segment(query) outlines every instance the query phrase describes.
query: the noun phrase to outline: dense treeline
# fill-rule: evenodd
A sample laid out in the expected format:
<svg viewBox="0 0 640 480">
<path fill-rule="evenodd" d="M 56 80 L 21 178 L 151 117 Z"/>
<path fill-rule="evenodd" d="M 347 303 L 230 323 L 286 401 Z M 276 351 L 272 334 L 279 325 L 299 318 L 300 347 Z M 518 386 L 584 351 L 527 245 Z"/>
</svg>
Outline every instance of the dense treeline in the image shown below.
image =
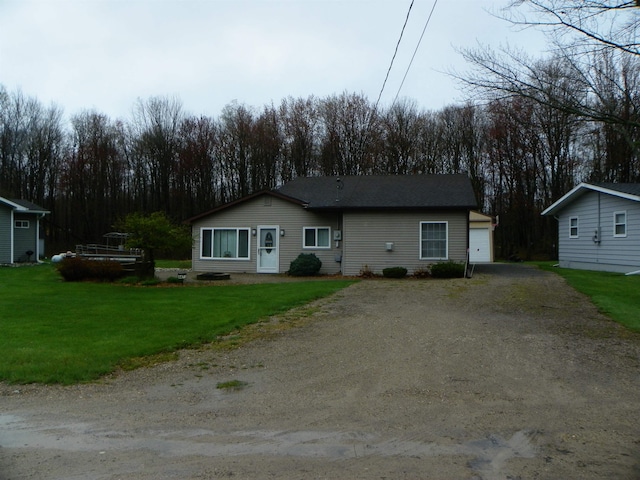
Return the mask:
<svg viewBox="0 0 640 480">
<path fill-rule="evenodd" d="M 640 182 L 640 110 L 638 62 L 621 65 L 603 64 L 599 81 L 608 95 L 594 100 L 594 107 L 610 115 L 601 119 L 588 118 L 524 94 L 497 97 L 486 103 L 447 107 L 439 111 L 423 111 L 409 100 L 381 110 L 361 94 L 345 93 L 324 98 L 285 98 L 280 104 L 254 108 L 235 103 L 227 105 L 217 118 L 187 114 L 177 99 L 156 97 L 138 101 L 130 120 L 114 119 L 93 110 L 74 114 L 67 124 L 58 106 L 43 107 L 38 100 L 0 87 L 0 197 L 28 199 L 51 210 L 44 227 L 49 250 L 71 249 L 76 243 L 99 241 L 104 233 L 111 231 L 116 220 L 130 213 L 162 211 L 177 221 L 259 190 L 270 189 L 299 176 L 332 175 L 467 173 L 471 177 L 481 211 L 500 218 L 495 238 L 498 257 L 505 257 L 514 252 L 524 257 L 536 253 L 553 254 L 557 234 L 555 220 L 541 217 L 540 212 L 580 181 Z M 555 60 L 539 64 L 530 82 L 539 82 L 536 96 L 548 92 L 551 97 L 580 95 L 579 89 L 562 74 L 562 62 Z M 613 117 L 627 120 L 608 121 Z"/>
</svg>

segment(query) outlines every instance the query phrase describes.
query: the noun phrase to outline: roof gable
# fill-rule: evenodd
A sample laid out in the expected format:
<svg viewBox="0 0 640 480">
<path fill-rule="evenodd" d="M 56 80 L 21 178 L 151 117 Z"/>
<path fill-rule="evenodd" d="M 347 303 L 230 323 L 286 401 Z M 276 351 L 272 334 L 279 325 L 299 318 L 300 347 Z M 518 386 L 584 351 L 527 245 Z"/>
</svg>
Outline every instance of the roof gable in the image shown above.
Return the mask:
<svg viewBox="0 0 640 480">
<path fill-rule="evenodd" d="M 13 209 L 13 210 L 25 213 L 50 213 L 46 209 L 34 203 L 25 200 L 17 199 L 7 199 L 3 197 L 0 197 L 0 202 L 4 203 Z"/>
<path fill-rule="evenodd" d="M 241 198 L 237 200 L 218 206 L 212 209 L 192 217 L 184 221 L 184 223 L 190 224 L 204 217 L 211 215 L 215 213 L 235 206 L 241 204 L 258 197 L 266 195 L 274 197 L 303 206 L 304 202 L 272 190 L 263 190 L 265 191 L 260 191 Z"/>
<path fill-rule="evenodd" d="M 400 209 L 425 208 L 452 209 L 469 209 L 476 208 L 477 204 L 471 183 L 468 177 L 462 174 L 452 175 L 382 175 L 327 177 L 299 177 L 277 189 L 278 192 L 300 200 L 310 209 L 361 209 L 396 208 Z"/>
<path fill-rule="evenodd" d="M 581 183 L 542 212 L 542 215 L 554 215 L 567 206 L 588 192 L 594 191 L 626 199 L 632 201 L 640 202 L 640 183 L 603 183 L 595 184 Z"/>
</svg>

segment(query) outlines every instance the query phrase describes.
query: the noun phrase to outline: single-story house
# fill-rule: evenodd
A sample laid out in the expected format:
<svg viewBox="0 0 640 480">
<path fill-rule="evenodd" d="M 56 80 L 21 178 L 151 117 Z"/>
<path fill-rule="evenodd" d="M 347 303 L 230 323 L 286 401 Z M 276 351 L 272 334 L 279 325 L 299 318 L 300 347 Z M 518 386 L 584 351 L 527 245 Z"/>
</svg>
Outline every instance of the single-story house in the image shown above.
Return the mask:
<svg viewBox="0 0 640 480">
<path fill-rule="evenodd" d="M 466 262 L 469 245 L 469 214 L 477 205 L 470 179 L 464 174 L 447 175 L 350 176 L 338 177 L 299 177 L 274 190 L 259 192 L 218 207 L 187 220 L 191 224 L 194 241 L 192 256 L 194 272 L 233 272 L 283 273 L 289 270 L 290 264 L 300 253 L 313 253 L 322 261 L 321 274 L 358 275 L 364 268 L 378 274 L 386 267 L 404 266 L 410 273 L 434 263 L 448 260 Z"/>
<path fill-rule="evenodd" d="M 0 196 L 0 264 L 10 264 L 33 261 L 37 261 L 42 253 L 43 248 L 39 240 L 40 234 L 40 219 L 49 212 L 36 204 L 23 200 L 7 199 Z"/>
<path fill-rule="evenodd" d="M 581 183 L 545 210 L 541 215 L 553 215 L 558 221 L 559 236 L 558 241 L 558 249 L 559 263 L 560 267 L 627 273 L 638 272 L 640 268 L 640 183 L 626 184 L 604 183 L 597 184 Z"/>
</svg>

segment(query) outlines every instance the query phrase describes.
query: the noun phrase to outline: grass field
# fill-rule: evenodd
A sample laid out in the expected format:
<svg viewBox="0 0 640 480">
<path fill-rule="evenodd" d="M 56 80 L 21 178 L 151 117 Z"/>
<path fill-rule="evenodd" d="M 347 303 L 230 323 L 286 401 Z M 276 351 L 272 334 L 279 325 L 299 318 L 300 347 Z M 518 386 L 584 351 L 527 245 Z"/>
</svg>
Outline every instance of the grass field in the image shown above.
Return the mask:
<svg viewBox="0 0 640 480">
<path fill-rule="evenodd" d="M 174 351 L 180 348 L 202 344 L 246 325 L 330 294 L 349 285 L 353 281 L 311 281 L 252 285 L 136 287 L 118 284 L 63 282 L 53 266 L 42 266 L 0 269 L 0 380 L 12 383 L 54 383 L 69 384 L 93 380 L 112 371 L 130 359 Z"/>
<path fill-rule="evenodd" d="M 560 275 L 566 279 L 567 283 L 580 292 L 590 297 L 599 310 L 617 322 L 634 331 L 640 331 L 640 276 L 627 276 L 617 273 L 601 272 L 553 267 L 553 262 L 536 262 L 535 264 L 543 269 Z"/>
</svg>

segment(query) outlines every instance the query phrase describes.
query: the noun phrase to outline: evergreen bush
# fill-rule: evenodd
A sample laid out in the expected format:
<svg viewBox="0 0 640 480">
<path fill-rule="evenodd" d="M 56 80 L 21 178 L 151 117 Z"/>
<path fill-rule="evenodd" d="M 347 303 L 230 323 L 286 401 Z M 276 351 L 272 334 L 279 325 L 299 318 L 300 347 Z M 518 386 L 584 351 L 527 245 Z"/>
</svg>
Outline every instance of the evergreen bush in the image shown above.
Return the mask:
<svg viewBox="0 0 640 480">
<path fill-rule="evenodd" d="M 407 269 L 403 267 L 387 267 L 389 268 L 384 268 L 382 271 L 384 277 L 387 278 L 404 278 L 407 274 Z"/>
<path fill-rule="evenodd" d="M 431 275 L 435 278 L 462 278 L 464 275 L 465 267 L 464 263 L 462 263 L 451 261 L 446 262 L 442 262 L 431 265 Z"/>
<path fill-rule="evenodd" d="M 289 271 L 289 275 L 296 276 L 310 276 L 317 275 L 321 268 L 322 264 L 321 260 L 317 258 L 315 254 L 312 253 L 308 254 L 301 253 L 296 259 L 291 262 Z"/>
</svg>

